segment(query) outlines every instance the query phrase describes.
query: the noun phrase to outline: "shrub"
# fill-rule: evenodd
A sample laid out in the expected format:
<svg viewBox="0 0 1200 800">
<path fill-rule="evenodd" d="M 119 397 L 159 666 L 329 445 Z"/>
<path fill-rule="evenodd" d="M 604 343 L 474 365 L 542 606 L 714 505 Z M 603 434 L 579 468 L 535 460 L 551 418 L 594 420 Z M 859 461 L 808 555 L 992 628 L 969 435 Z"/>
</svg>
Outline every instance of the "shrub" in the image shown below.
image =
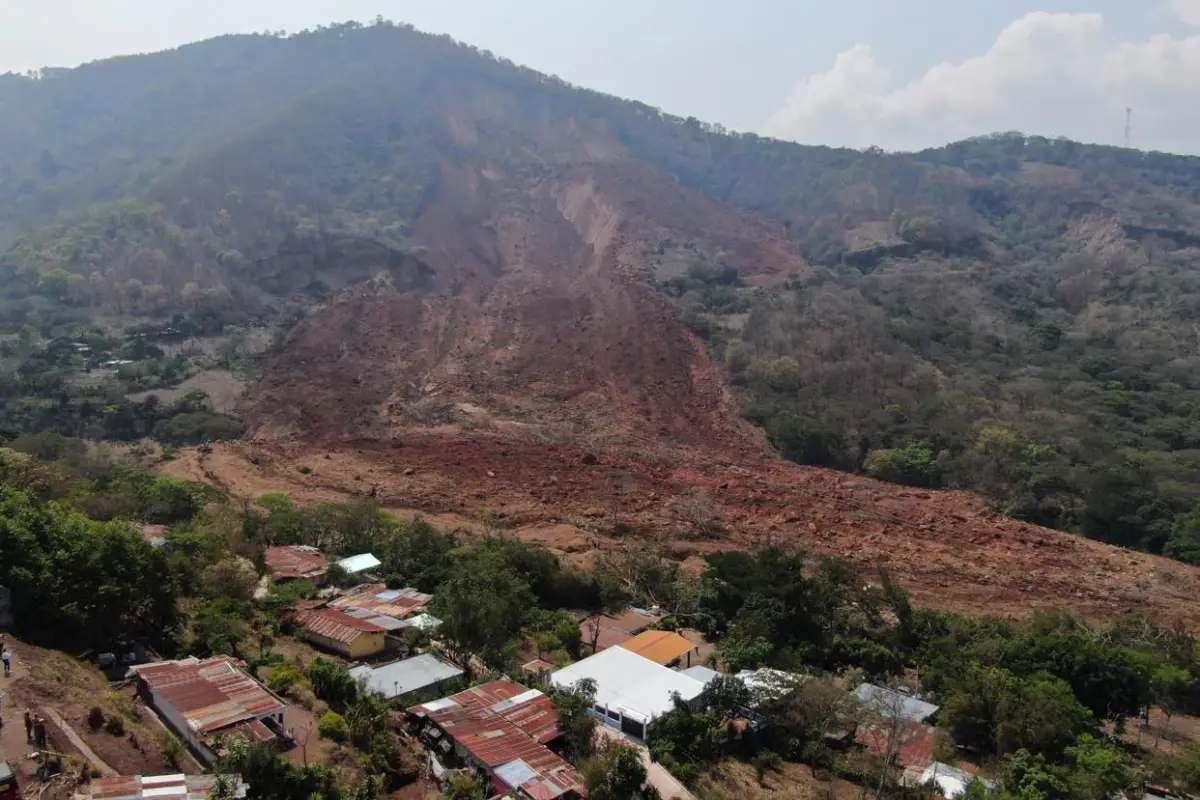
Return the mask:
<svg viewBox="0 0 1200 800">
<path fill-rule="evenodd" d="M 280 664 L 269 668 L 266 672 L 266 682 L 271 689 L 278 693 L 286 693 L 298 682 L 302 681 L 304 676 L 300 668 L 292 664 Z"/>
<path fill-rule="evenodd" d="M 323 715 L 318 722 L 318 732 L 321 737 L 340 743 L 345 741 L 349 734 L 349 729 L 345 718 L 335 712 L 330 711 Z"/>
<path fill-rule="evenodd" d="M 92 707 L 88 715 L 87 721 L 88 725 L 93 731 L 97 731 L 104 727 L 105 723 L 105 716 L 102 709 L 98 707 Z"/>
<path fill-rule="evenodd" d="M 185 746 L 182 740 L 173 735 L 167 734 L 162 740 L 161 746 L 165 767 L 172 770 L 179 770 L 182 756 L 185 750 Z"/>
<path fill-rule="evenodd" d="M 108 717 L 104 724 L 105 731 L 114 736 L 119 737 L 125 735 L 125 728 L 124 721 L 118 716 L 113 715 Z"/>
</svg>

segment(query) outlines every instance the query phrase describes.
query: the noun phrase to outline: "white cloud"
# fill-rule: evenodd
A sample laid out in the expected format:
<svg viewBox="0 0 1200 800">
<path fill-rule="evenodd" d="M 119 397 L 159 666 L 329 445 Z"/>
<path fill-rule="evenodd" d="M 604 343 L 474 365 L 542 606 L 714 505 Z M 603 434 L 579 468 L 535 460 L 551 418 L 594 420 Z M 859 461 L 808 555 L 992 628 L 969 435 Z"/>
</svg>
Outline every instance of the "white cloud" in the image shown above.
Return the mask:
<svg viewBox="0 0 1200 800">
<path fill-rule="evenodd" d="M 887 67 L 879 62 L 870 46 L 862 43 L 840 54 L 829 70 L 800 81 L 780 108 L 772 114 L 765 127 L 766 134 L 804 142 L 861 147 L 876 145 L 889 149 L 918 149 L 988 132 L 1011 130 L 1111 144 L 1122 143 L 1126 106 L 1133 107 L 1133 146 L 1200 154 L 1200 31 L 1177 35 L 1161 33 L 1133 42 L 1112 38 L 1101 14 L 1034 12 L 1004 28 L 988 52 L 960 63 L 941 63 L 907 84 L 898 82 Z M 1171 0 L 1169 8 L 1176 21 L 1200 29 L 1200 0 Z"/>
<path fill-rule="evenodd" d="M 1185 24 L 1195 28 L 1200 28 L 1200 0 L 1170 0 L 1167 4 L 1167 10 L 1177 19 Z"/>
</svg>

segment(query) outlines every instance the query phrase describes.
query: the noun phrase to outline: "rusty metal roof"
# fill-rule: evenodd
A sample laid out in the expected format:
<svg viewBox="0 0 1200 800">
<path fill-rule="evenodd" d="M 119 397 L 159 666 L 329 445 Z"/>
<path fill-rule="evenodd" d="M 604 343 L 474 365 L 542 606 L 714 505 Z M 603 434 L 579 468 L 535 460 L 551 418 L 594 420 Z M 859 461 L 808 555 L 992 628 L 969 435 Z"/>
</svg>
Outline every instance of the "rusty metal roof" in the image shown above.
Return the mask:
<svg viewBox="0 0 1200 800">
<path fill-rule="evenodd" d="M 331 563 L 314 547 L 302 545 L 276 546 L 267 548 L 265 552 L 265 560 L 268 567 L 277 579 L 313 579 L 324 575 Z"/>
<path fill-rule="evenodd" d="M 509 680 L 503 679 L 474 687 L 434 703 L 447 703 L 446 711 L 435 711 L 434 714 L 449 715 L 456 707 L 462 715 L 469 717 L 499 716 L 515 725 L 528 736 L 541 743 L 552 741 L 562 734 L 558 724 L 558 710 L 552 699 L 537 689 L 532 690 Z M 414 711 L 423 708 L 419 705 Z"/>
<path fill-rule="evenodd" d="M 898 763 L 903 766 L 925 768 L 934 762 L 934 752 L 937 740 L 937 731 L 934 727 L 909 720 L 900 719 L 893 721 L 883 718 L 877 718 L 861 724 L 856 731 L 855 742 L 864 747 L 872 754 L 878 756 L 886 756 L 890 749 Z"/>
<path fill-rule="evenodd" d="M 141 665 L 132 670 L 162 701 L 178 712 L 195 733 L 206 734 L 283 711 L 283 703 L 242 670 L 244 662 L 229 656 L 201 660 L 193 658 Z"/>
<path fill-rule="evenodd" d="M 473 688 L 444 699 L 412 707 L 409 713 L 428 718 L 491 773 L 493 782 L 499 782 L 506 789 L 518 789 L 536 800 L 552 800 L 570 792 L 586 796 L 582 778 L 574 768 L 543 744 L 560 735 L 557 709 L 550 698 L 538 690 L 530 690 L 511 681 L 500 680 Z"/>
<path fill-rule="evenodd" d="M 124 776 L 94 779 L 79 788 L 76 798 L 95 800 L 205 800 L 216 785 L 219 776 L 211 775 L 192 775 L 175 774 L 156 776 Z M 244 798 L 249 788 L 237 775 L 229 777 L 235 787 L 234 797 Z"/>
<path fill-rule="evenodd" d="M 697 646 L 679 634 L 670 631 L 650 630 L 616 645 L 661 665 L 667 665 L 693 650 Z"/>
<path fill-rule="evenodd" d="M 336 608 L 351 609 L 362 609 L 381 615 L 402 619 L 425 611 L 434 596 L 409 588 L 390 590 L 383 584 L 363 584 L 352 589 L 346 594 L 332 601 L 329 605 Z"/>
<path fill-rule="evenodd" d="M 351 644 L 363 635 L 386 632 L 386 628 L 367 619 L 361 619 L 335 607 L 301 612 L 296 617 L 297 624 L 304 630 L 346 644 Z"/>
</svg>

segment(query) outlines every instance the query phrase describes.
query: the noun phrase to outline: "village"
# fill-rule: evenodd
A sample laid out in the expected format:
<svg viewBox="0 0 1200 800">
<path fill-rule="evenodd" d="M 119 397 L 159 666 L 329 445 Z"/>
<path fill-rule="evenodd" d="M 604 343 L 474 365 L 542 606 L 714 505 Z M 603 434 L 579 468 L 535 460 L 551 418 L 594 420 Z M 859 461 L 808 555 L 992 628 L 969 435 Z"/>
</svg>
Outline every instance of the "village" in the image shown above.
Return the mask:
<svg viewBox="0 0 1200 800">
<path fill-rule="evenodd" d="M 264 553 L 268 572 L 255 594 L 302 580 L 319 588 L 314 597 L 298 600 L 283 612 L 288 632 L 271 643 L 289 659 L 252 675 L 245 660 L 227 655 L 159 660 L 144 648 L 90 655 L 76 665 L 79 672 L 103 670 L 109 685 L 95 680 L 96 689 L 133 709 L 143 735 L 119 730 L 121 716 L 77 701 L 64 707 L 51 692 L 22 690 L 44 682 L 35 672 L 60 670 L 64 658 L 45 662 L 35 650 L 9 637 L 5 646 L 14 671 L 1 690 L 0 800 L 73 796 L 78 800 L 152 800 L 247 795 L 243 776 L 215 774 L 237 741 L 269 746 L 297 765 L 346 763 L 340 752 L 349 736 L 334 704 L 299 693 L 295 674 L 308 673 L 318 689 L 317 669 L 342 669 L 359 692 L 385 704 L 386 732 L 411 762 L 408 776 L 396 786 L 394 797 L 436 796 L 464 775 L 489 797 L 531 800 L 579 800 L 588 796 L 584 777 L 568 757 L 558 698 L 585 686 L 597 741 L 628 746 L 645 768 L 645 797 L 691 800 L 696 796 L 650 755 L 645 741 L 657 722 L 683 702 L 698 710 L 708 701 L 708 689 L 731 677 L 714 670 L 713 648 L 697 630 L 664 630 L 661 610 L 630 607 L 615 613 L 574 612 L 581 657 L 566 664 L 552 662 L 535 641 L 524 642 L 512 674 L 499 674 L 482 663 L 456 664 L 438 637 L 441 621 L 428 611 L 434 596 L 411 588 L 391 588 L 376 579 L 381 561 L 368 552 L 333 562 L 312 545 L 269 546 Z M 825 733 L 831 748 L 859 749 L 885 759 L 902 773 L 902 785 L 932 787 L 947 800 L 963 795 L 979 770 L 967 762 L 943 763 L 934 758 L 939 736 L 931 724 L 939 708 L 904 691 L 865 682 L 845 689 L 858 710 Z M 733 715 L 749 728 L 767 723 L 755 708 L 799 690 L 807 676 L 764 667 L 731 676 L 747 690 Z M 166 545 L 162 531 L 144 525 L 143 536 L 158 548 Z M 327 585 L 326 575 L 339 574 L 341 586 Z M 155 750 L 161 751 L 162 772 L 154 769 Z M 41 706 L 22 705 L 36 695 Z"/>
</svg>

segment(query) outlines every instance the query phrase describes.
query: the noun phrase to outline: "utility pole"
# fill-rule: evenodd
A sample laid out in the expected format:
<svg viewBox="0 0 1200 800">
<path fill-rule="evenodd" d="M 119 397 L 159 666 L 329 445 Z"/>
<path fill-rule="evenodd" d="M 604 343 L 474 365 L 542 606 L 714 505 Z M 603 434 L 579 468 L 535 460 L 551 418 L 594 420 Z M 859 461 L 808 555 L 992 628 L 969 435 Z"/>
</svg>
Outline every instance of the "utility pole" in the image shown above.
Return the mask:
<svg viewBox="0 0 1200 800">
<path fill-rule="evenodd" d="M 1127 149 L 1131 147 L 1131 134 L 1132 130 L 1131 126 L 1132 108 L 1126 106 L 1126 122 L 1124 132 L 1124 145 Z"/>
</svg>

